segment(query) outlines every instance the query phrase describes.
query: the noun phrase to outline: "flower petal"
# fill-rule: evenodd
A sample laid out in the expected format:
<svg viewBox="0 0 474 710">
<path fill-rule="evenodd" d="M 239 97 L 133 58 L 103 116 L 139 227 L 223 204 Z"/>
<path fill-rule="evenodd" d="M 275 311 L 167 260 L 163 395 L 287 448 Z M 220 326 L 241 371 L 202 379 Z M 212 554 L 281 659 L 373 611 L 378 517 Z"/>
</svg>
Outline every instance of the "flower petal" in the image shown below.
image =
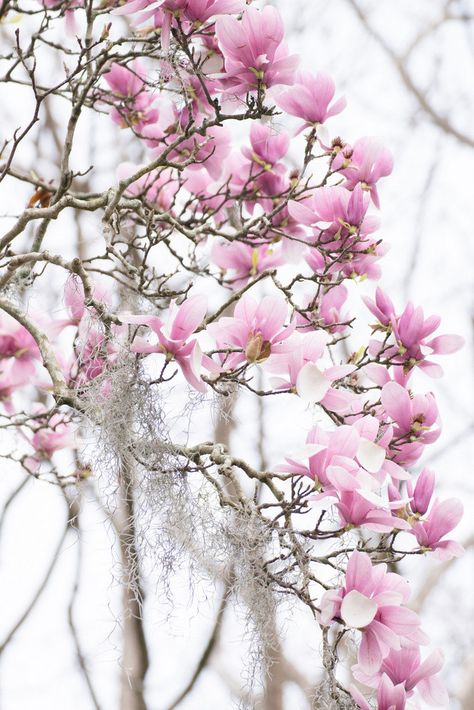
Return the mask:
<svg viewBox="0 0 474 710">
<path fill-rule="evenodd" d="M 341 607 L 340 615 L 347 626 L 353 628 L 363 628 L 372 622 L 377 612 L 378 607 L 376 602 L 362 594 L 356 590 L 353 590 L 344 597 Z"/>
</svg>

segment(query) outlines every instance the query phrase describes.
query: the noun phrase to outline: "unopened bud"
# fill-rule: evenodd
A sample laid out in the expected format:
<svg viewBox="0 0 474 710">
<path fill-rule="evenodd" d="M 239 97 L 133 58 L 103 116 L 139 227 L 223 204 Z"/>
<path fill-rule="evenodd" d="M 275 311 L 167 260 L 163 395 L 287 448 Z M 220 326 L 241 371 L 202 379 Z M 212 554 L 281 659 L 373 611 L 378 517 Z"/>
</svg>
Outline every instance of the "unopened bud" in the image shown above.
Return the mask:
<svg viewBox="0 0 474 710">
<path fill-rule="evenodd" d="M 250 338 L 245 351 L 245 355 L 248 362 L 253 363 L 260 362 L 267 359 L 271 353 L 271 343 L 268 341 L 264 341 L 261 333 L 257 333 Z"/>
</svg>

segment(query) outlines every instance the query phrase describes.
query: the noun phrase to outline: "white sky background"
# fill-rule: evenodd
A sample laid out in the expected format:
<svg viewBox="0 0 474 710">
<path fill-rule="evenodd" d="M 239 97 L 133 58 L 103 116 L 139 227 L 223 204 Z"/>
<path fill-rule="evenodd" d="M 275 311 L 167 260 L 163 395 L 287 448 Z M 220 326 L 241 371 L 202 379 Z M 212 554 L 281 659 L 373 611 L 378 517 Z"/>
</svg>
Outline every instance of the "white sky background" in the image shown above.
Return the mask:
<svg viewBox="0 0 474 710">
<path fill-rule="evenodd" d="M 473 473 L 473 396 L 472 349 L 473 179 L 474 149 L 437 128 L 401 80 L 393 60 L 365 30 L 347 0 L 280 0 L 276 3 L 286 18 L 291 48 L 301 54 L 303 68 L 330 72 L 348 103 L 346 110 L 329 123 L 330 132 L 352 142 L 362 135 L 376 135 L 395 153 L 395 172 L 381 184 L 381 235 L 392 247 L 383 261 L 382 285 L 401 308 L 409 297 L 428 314 L 439 313 L 443 318 L 440 332 L 462 333 L 468 342 L 462 352 L 442 359 L 446 377 L 439 382 L 420 376 L 416 382 L 420 391 L 435 391 L 445 430 L 436 444 L 429 447 L 420 463 L 436 469 L 440 497 L 461 496 L 466 506 L 466 516 L 455 537 L 462 541 L 473 533 L 474 494 Z M 91 705 L 79 673 L 67 625 L 67 607 L 73 582 L 77 545 L 71 533 L 61 554 L 61 561 L 36 609 L 0 661 L 0 710 L 87 710 Z M 117 680 L 120 651 L 118 564 L 111 565 L 112 535 L 92 496 L 88 494 L 83 516 L 84 554 L 81 587 L 76 608 L 76 622 L 103 710 L 117 708 Z M 6 516 L 0 542 L 0 640 L 24 607 L 45 570 L 65 520 L 61 495 L 50 485 L 31 482 Z M 192 600 L 187 593 L 187 573 L 178 574 L 173 587 L 179 601 L 165 628 L 164 620 L 171 610 L 155 590 L 160 570 L 152 573 L 146 610 L 152 664 L 147 678 L 150 710 L 163 710 L 186 682 L 201 651 L 215 616 L 212 586 L 198 583 Z M 406 65 L 414 82 L 442 116 L 474 142 L 474 22 L 451 21 L 421 39 Z M 443 575 L 421 612 L 433 644 L 444 648 L 453 710 L 461 708 L 454 697 L 466 682 L 469 657 L 473 647 L 473 556 L 472 549 Z M 474 2 L 359 0 L 371 23 L 395 51 L 402 54 L 419 32 L 432 26 L 447 5 L 452 13 L 474 13 Z M 239 640 L 240 624 L 229 618 L 222 637 L 229 641 L 200 679 L 192 696 L 179 707 L 186 709 L 226 710 L 233 707 L 227 683 L 240 684 L 240 656 L 247 652 Z M 270 465 L 279 462 L 285 451 L 302 442 L 314 419 L 294 397 L 265 402 L 266 455 Z M 75 157 L 79 168 L 87 167 L 98 145 L 103 159 L 99 172 L 105 177 L 120 160 L 129 159 L 127 135 L 105 118 L 84 118 L 81 128 L 83 144 Z M 316 673 L 319 639 L 314 637 L 314 624 L 303 614 L 288 609 L 282 610 L 287 656 L 313 679 Z M 256 462 L 255 402 L 243 396 L 237 406 L 238 429 L 232 439 L 233 450 Z M 0 137 L 19 122 L 19 109 L 27 111 L 27 101 L 20 91 L 5 102 Z M 72 256 L 71 225 L 58 222 L 51 231 L 47 247 Z M 435 563 L 417 558 L 403 564 L 416 592 Z M 11 182 L 0 194 L 0 214 L 20 211 L 30 195 L 11 192 Z M 44 138 L 44 156 L 34 168 L 46 177 L 55 177 Z M 6 470 L 0 491 L 4 500 L 19 479 Z M 305 706 L 296 689 L 287 688 L 288 707 L 297 710 Z M 95 215 L 84 216 L 93 240 L 97 227 Z M 210 435 L 197 425 L 193 431 L 197 442 Z M 29 169 L 27 152 L 19 154 L 19 165 Z M 58 294 L 48 294 L 45 300 L 59 308 Z M 359 293 L 370 293 L 374 283 L 359 285 Z M 354 351 L 362 344 L 356 333 L 352 342 Z M 174 400 L 173 407 L 179 412 L 181 399 Z"/>
</svg>

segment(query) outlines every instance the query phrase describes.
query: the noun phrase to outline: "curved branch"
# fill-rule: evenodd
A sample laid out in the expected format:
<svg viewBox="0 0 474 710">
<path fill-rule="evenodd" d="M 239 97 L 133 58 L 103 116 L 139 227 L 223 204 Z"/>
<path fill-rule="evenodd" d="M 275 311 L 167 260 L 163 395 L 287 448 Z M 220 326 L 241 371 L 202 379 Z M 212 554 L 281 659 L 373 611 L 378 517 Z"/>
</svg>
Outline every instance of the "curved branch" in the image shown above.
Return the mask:
<svg viewBox="0 0 474 710">
<path fill-rule="evenodd" d="M 82 564 L 83 541 L 80 527 L 79 526 L 79 506 L 73 501 L 69 501 L 64 491 L 63 492 L 69 508 L 70 521 L 74 520 L 74 527 L 77 537 L 77 551 L 76 568 L 73 586 L 67 612 L 68 624 L 72 635 L 78 663 L 85 682 L 87 686 L 91 700 L 95 710 L 101 710 L 101 708 L 88 671 L 85 658 L 80 645 L 79 636 L 74 621 L 74 608 L 76 599 L 79 589 L 81 568 Z"/>
<path fill-rule="evenodd" d="M 9 508 L 12 504 L 17 496 L 18 496 L 29 481 L 32 480 L 28 475 L 12 492 L 7 499 L 3 506 L 0 517 L 0 535 L 2 530 L 6 514 Z"/>
<path fill-rule="evenodd" d="M 172 704 L 166 710 L 175 710 L 182 702 L 192 690 L 196 683 L 201 673 L 206 667 L 219 639 L 224 614 L 230 594 L 230 584 L 226 583 L 221 599 L 216 617 L 209 639 L 197 664 L 193 674 L 186 686 Z"/>
<path fill-rule="evenodd" d="M 404 85 L 415 98 L 422 109 L 429 117 L 435 125 L 446 133 L 456 138 L 459 142 L 474 149 L 474 139 L 464 133 L 458 129 L 444 116 L 440 115 L 436 109 L 428 100 L 426 96 L 423 92 L 414 82 L 403 60 L 388 44 L 385 39 L 370 23 L 369 19 L 356 0 L 346 0 L 353 10 L 369 35 L 376 41 L 392 61 Z"/>
<path fill-rule="evenodd" d="M 51 577 L 51 575 L 59 559 L 61 550 L 69 529 L 69 519 L 65 526 L 55 549 L 54 554 L 39 586 L 23 613 L 7 634 L 0 646 L 0 656 L 2 653 L 26 620 L 36 605 L 45 589 Z"/>
</svg>

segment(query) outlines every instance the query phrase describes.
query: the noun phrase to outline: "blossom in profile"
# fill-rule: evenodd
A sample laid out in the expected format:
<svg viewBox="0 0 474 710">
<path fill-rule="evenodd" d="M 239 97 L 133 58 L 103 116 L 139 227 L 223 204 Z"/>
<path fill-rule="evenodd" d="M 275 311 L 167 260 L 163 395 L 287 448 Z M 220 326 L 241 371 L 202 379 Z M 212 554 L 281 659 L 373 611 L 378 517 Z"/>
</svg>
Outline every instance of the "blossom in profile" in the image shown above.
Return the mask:
<svg viewBox="0 0 474 710">
<path fill-rule="evenodd" d="M 313 190 L 310 195 L 299 201 L 290 201 L 288 207 L 291 215 L 305 225 L 319 227 L 330 225 L 334 234 L 341 232 L 354 233 L 354 228 L 363 228 L 363 224 L 369 205 L 369 197 L 358 187 L 351 192 L 340 186 L 330 186 Z M 368 231 L 372 231 L 376 227 L 371 223 Z"/>
<path fill-rule="evenodd" d="M 432 552 L 433 556 L 441 560 L 448 560 L 462 555 L 465 549 L 453 539 L 442 539 L 457 526 L 461 519 L 463 514 L 463 506 L 460 500 L 455 498 L 451 498 L 443 501 L 435 500 L 425 518 L 416 522 L 412 526 L 411 531 L 420 546 L 426 550 Z"/>
<path fill-rule="evenodd" d="M 401 314 L 397 316 L 393 303 L 381 289 L 377 288 L 375 301 L 367 297 L 363 297 L 365 304 L 380 322 L 372 327 L 374 333 L 380 331 L 391 337 L 387 342 L 376 339 L 370 340 L 369 349 L 370 356 L 378 356 L 383 349 L 385 359 L 390 359 L 393 364 L 402 366 L 405 374 L 409 373 L 414 367 L 418 367 L 431 377 L 442 377 L 443 369 L 429 358 L 433 355 L 451 354 L 460 349 L 464 343 L 464 339 L 458 335 L 450 334 L 430 337 L 438 327 L 441 321 L 440 317 L 435 315 L 425 318 L 423 308 L 414 306 L 410 301 Z"/>
<path fill-rule="evenodd" d="M 377 184 L 380 179 L 391 174 L 393 167 L 393 158 L 391 152 L 376 139 L 371 137 L 363 137 L 357 141 L 352 148 L 346 145 L 343 150 L 338 152 L 333 162 L 332 168 L 342 174 L 346 179 L 345 187 L 352 191 L 356 185 L 360 184 L 364 190 L 368 190 L 376 207 L 380 207 Z"/>
<path fill-rule="evenodd" d="M 417 461 L 420 457 L 426 444 L 435 443 L 441 432 L 438 409 L 433 393 L 410 395 L 407 389 L 397 382 L 391 381 L 382 386 L 381 401 L 384 412 L 394 422 L 393 437 L 395 443 L 392 450 L 393 459 L 399 463 L 409 465 Z"/>
<path fill-rule="evenodd" d="M 383 675 L 381 680 L 378 686 L 376 699 L 377 705 L 377 710 L 405 710 L 407 700 L 407 696 L 403 685 L 394 685 L 387 675 Z M 361 710 L 373 710 L 373 706 L 369 704 L 365 698 L 357 688 L 351 686 L 350 691 L 353 698 Z"/>
<path fill-rule="evenodd" d="M 302 128 L 309 127 L 314 127 L 324 123 L 329 118 L 341 112 L 346 107 L 346 100 L 342 97 L 333 102 L 335 91 L 335 85 L 332 79 L 326 74 L 321 72 L 314 75 L 305 71 L 300 71 L 296 73 L 294 84 L 288 89 L 279 94 L 276 102 L 279 107 L 288 114 L 304 120 Z"/>
<path fill-rule="evenodd" d="M 200 376 L 200 370 L 202 359 L 201 349 L 196 339 L 188 340 L 202 322 L 206 314 L 207 308 L 207 299 L 203 296 L 195 296 L 187 299 L 179 307 L 175 302 L 171 304 L 168 323 L 164 323 L 159 317 L 146 315 L 120 315 L 121 320 L 125 323 L 145 325 L 151 328 L 158 338 L 158 343 L 151 343 L 139 338 L 134 341 L 131 348 L 133 352 L 148 354 L 155 353 L 163 354 L 167 361 L 175 361 L 179 366 L 185 378 L 192 387 L 202 392 L 206 391 L 206 386 Z"/>
<path fill-rule="evenodd" d="M 219 17 L 216 22 L 216 35 L 224 60 L 225 71 L 221 75 L 222 86 L 228 95 L 243 96 L 260 88 L 265 89 L 282 84 L 287 85 L 293 82 L 295 70 L 299 60 L 296 55 L 289 55 L 287 46 L 284 42 L 284 28 L 281 16 L 275 8 L 267 6 L 261 11 L 250 5 L 244 12 L 240 20 L 227 16 Z"/>
</svg>

